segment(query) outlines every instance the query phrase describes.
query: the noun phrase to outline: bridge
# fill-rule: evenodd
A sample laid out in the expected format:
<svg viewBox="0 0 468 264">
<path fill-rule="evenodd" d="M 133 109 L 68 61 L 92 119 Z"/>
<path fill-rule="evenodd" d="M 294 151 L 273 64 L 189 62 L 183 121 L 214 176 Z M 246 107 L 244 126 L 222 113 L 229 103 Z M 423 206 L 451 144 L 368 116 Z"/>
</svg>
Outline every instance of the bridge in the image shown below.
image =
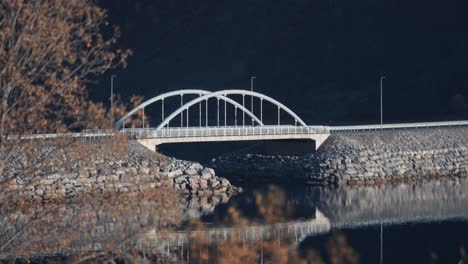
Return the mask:
<svg viewBox="0 0 468 264">
<path fill-rule="evenodd" d="M 140 104 L 115 123 L 115 128 L 135 139 L 148 148 L 154 150 L 155 146 L 165 143 L 239 141 L 293 139 L 309 139 L 314 141 L 317 150 L 332 133 L 373 130 L 406 129 L 457 126 L 468 126 L 468 121 L 437 122 L 375 125 L 347 126 L 309 126 L 292 110 L 278 101 L 266 95 L 256 92 L 245 90 L 225 90 L 213 92 L 195 89 L 168 92 L 154 97 Z M 153 128 L 145 122 L 145 108 L 156 103 L 160 104 L 161 122 Z M 142 128 L 125 128 L 126 123 L 137 111 L 142 111 Z M 180 105 L 166 116 L 168 109 L 166 101 L 173 97 L 180 98 Z M 273 110 L 264 113 L 264 101 L 273 106 Z M 264 114 L 269 114 L 270 124 L 265 124 Z M 250 109 L 246 102 L 246 96 L 250 101 Z M 238 96 L 239 102 L 230 97 Z M 184 96 L 192 98 L 184 102 Z M 246 119 L 246 114 L 251 121 Z M 192 119 L 188 118 L 192 113 Z M 274 124 L 271 123 L 274 118 Z"/>
<path fill-rule="evenodd" d="M 39 139 L 50 139 L 66 137 L 91 139 L 114 136 L 116 132 L 125 134 L 130 138 L 135 139 L 148 148 L 154 150 L 157 145 L 168 143 L 199 142 L 244 141 L 263 140 L 300 139 L 309 139 L 314 141 L 316 150 L 324 143 L 331 134 L 351 132 L 379 130 L 411 129 L 468 126 L 468 121 L 427 122 L 419 123 L 384 124 L 339 126 L 308 125 L 295 113 L 289 108 L 275 99 L 261 93 L 245 90 L 225 90 L 214 92 L 196 89 L 174 91 L 161 94 L 143 102 L 128 113 L 115 123 L 113 130 L 85 130 L 80 133 L 50 134 L 36 134 L 19 136 L 9 135 L 9 139 L 21 138 L 26 140 Z M 153 105 L 160 106 L 161 122 L 152 127 L 150 122 L 145 122 L 145 109 Z M 142 114 L 142 128 L 126 128 L 125 125 L 129 123 L 131 118 L 141 110 Z M 271 105 L 269 111 L 264 111 L 264 101 Z M 172 106 L 166 102 L 172 97 Z M 175 102 L 177 106 L 174 110 L 174 98 L 179 100 Z M 192 98 L 184 102 L 184 96 Z M 250 99 L 250 105 L 246 105 L 246 99 Z M 264 115 L 268 115 L 268 119 L 264 119 Z"/>
<path fill-rule="evenodd" d="M 153 150 L 157 145 L 165 143 L 228 141 L 271 140 L 286 139 L 310 139 L 316 142 L 316 149 L 330 136 L 329 130 L 322 126 L 309 126 L 295 113 L 289 108 L 275 99 L 261 93 L 245 90 L 226 90 L 211 92 L 204 90 L 189 89 L 169 92 L 154 97 L 140 104 L 119 120 L 114 127 L 132 138 L 136 139 L 145 146 Z M 156 103 L 161 103 L 161 122 L 155 127 L 147 127 L 144 118 L 145 108 Z M 138 111 L 142 111 L 142 128 L 125 129 L 125 122 Z M 180 106 L 167 116 L 167 105 L 165 101 L 172 97 L 180 97 Z M 275 124 L 264 124 L 264 114 L 275 115 Z M 196 115 L 198 123 L 190 124 L 194 118 L 189 118 L 190 110 L 198 107 Z M 273 106 L 273 111 L 264 112 L 264 102 L 268 103 Z M 246 104 L 246 96 L 250 101 L 250 110 Z M 184 102 L 184 97 L 192 96 L 191 100 Z M 241 102 L 234 101 L 233 96 L 238 96 Z M 211 109 L 213 113 L 208 112 L 212 104 Z M 213 118 L 209 119 L 211 114 Z"/>
</svg>

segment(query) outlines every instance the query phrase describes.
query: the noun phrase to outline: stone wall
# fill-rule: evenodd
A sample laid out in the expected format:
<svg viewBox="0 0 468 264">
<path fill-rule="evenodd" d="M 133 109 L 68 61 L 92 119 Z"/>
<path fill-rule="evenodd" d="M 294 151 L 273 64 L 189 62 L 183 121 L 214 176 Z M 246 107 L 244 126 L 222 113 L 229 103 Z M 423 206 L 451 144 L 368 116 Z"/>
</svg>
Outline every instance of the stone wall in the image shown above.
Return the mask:
<svg viewBox="0 0 468 264">
<path fill-rule="evenodd" d="M 207 168 L 197 163 L 169 158 L 155 153 L 147 149 L 135 141 L 128 141 L 124 154 L 119 154 L 109 149 L 106 144 L 114 144 L 110 142 L 98 142 L 90 140 L 84 140 L 81 144 L 86 149 L 85 153 L 75 153 L 76 149 L 69 147 L 65 147 L 46 142 L 42 142 L 32 149 L 34 161 L 24 155 L 20 152 L 12 158 L 2 177 L 14 178 L 9 183 L 5 192 L 13 191 L 15 196 L 31 200 L 41 201 L 58 200 L 65 198 L 79 197 L 84 194 L 90 194 L 110 192 L 139 192 L 166 187 L 173 188 L 188 195 L 207 196 L 215 195 L 220 196 L 227 196 L 238 191 L 229 181 L 216 175 L 213 169 Z M 33 167 L 30 173 L 25 173 L 25 166 Z M 91 155 L 83 159 L 82 155 Z"/>
<path fill-rule="evenodd" d="M 466 177 L 468 173 L 468 128 L 441 128 L 439 129 L 425 129 L 395 130 L 337 133 L 332 134 L 316 153 L 300 157 L 275 155 L 259 155 L 243 153 L 235 153 L 215 159 L 212 165 L 220 173 L 224 175 L 251 175 L 251 179 L 273 180 L 287 182 L 320 184 L 327 185 L 369 185 L 387 182 L 398 182 L 419 179 L 446 177 Z"/>
</svg>

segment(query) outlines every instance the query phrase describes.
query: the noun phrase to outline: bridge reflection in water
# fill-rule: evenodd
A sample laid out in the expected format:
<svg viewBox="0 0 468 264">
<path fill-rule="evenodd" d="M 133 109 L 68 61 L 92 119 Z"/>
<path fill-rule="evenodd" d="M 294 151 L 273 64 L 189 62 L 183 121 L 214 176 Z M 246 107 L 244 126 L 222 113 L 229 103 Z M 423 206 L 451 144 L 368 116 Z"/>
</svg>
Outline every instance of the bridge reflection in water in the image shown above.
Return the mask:
<svg viewBox="0 0 468 264">
<path fill-rule="evenodd" d="M 225 213 L 226 208 L 236 207 L 247 221 L 239 225 L 227 225 L 220 221 L 187 231 L 188 230 L 170 231 L 156 227 L 154 215 L 161 215 L 157 205 L 145 202 L 137 202 L 137 206 L 126 206 L 124 211 L 118 210 L 114 207 L 98 208 L 89 207 L 100 217 L 82 218 L 72 214 L 67 216 L 70 210 L 61 210 L 60 214 L 48 216 L 47 222 L 51 226 L 45 227 L 30 226 L 31 232 L 24 232 L 19 238 L 19 242 L 37 239 L 37 235 L 47 237 L 42 240 L 44 248 L 42 249 L 37 245 L 28 252 L 32 254 L 71 254 L 84 249 L 103 250 L 107 239 L 124 240 L 114 245 L 122 250 L 131 247 L 144 251 L 153 250 L 171 259 L 174 252 L 186 252 L 191 243 L 202 241 L 217 243 L 225 241 L 248 244 L 254 241 L 265 241 L 278 240 L 278 243 L 285 243 L 287 237 L 290 248 L 300 244 L 305 238 L 343 228 L 357 228 L 372 225 L 391 225 L 412 222 L 422 222 L 443 221 L 453 219 L 468 220 L 468 181 L 464 179 L 448 180 L 354 188 L 343 188 L 333 189 L 318 187 L 310 187 L 300 191 L 284 191 L 284 203 L 275 209 L 275 203 L 270 204 L 268 209 L 277 215 L 284 216 L 280 221 L 269 221 L 264 214 L 261 222 L 254 216 L 259 212 L 247 212 L 255 209 L 256 193 L 261 192 L 247 193 L 231 199 L 228 203 L 213 211 L 222 217 Z M 66 250 L 49 246 L 59 244 L 63 234 L 52 234 L 61 230 L 53 225 L 54 221 L 62 224 L 78 234 L 67 234 L 68 237 L 81 237 L 77 242 L 69 244 Z M 13 230 L 18 227 L 9 222 L 5 215 L 1 217 L 2 226 Z M 184 222 L 188 218 L 186 214 L 170 216 L 173 220 L 177 218 Z M 72 204 L 75 213 L 83 210 Z M 82 237 L 84 232 L 90 232 L 89 237 Z M 112 232 L 128 232 L 123 236 Z M 132 216 L 124 221 L 123 215 Z M 77 226 L 86 227 L 86 230 L 77 228 Z M 292 207 L 296 212 L 290 213 Z M 267 203 L 272 201 L 265 199 Z"/>
<path fill-rule="evenodd" d="M 331 225 L 329 221 L 320 211 L 316 210 L 314 219 L 291 221 L 288 222 L 262 225 L 253 225 L 238 227 L 221 227 L 209 228 L 205 230 L 196 230 L 188 232 L 184 231 L 176 232 L 164 232 L 160 234 L 154 229 L 144 235 L 141 239 L 145 241 L 146 245 L 152 248 L 159 248 L 161 252 L 168 251 L 164 253 L 169 254 L 169 250 L 172 245 L 182 246 L 187 244 L 191 241 L 201 240 L 209 243 L 221 241 L 238 242 L 246 242 L 266 240 L 276 240 L 284 238 L 294 238 L 295 244 L 302 242 L 308 236 L 329 232 Z"/>
<path fill-rule="evenodd" d="M 214 243 L 221 241 L 243 242 L 291 238 L 297 245 L 307 237 L 325 233 L 343 228 L 359 228 L 374 225 L 393 225 L 407 223 L 421 223 L 457 219 L 468 220 L 468 180 L 459 178 L 455 181 L 448 180 L 362 187 L 345 187 L 334 189 L 319 187 L 312 187 L 300 192 L 291 192 L 288 197 L 287 204 L 300 210 L 315 211 L 312 217 L 306 220 L 297 220 L 269 225 L 256 225 L 240 227 L 211 228 L 189 232 L 158 233 L 153 230 L 141 237 L 149 240 L 148 245 L 159 247 L 160 253 L 165 251 L 169 256 L 169 249 L 175 246 L 183 248 L 187 243 L 199 239 Z"/>
</svg>

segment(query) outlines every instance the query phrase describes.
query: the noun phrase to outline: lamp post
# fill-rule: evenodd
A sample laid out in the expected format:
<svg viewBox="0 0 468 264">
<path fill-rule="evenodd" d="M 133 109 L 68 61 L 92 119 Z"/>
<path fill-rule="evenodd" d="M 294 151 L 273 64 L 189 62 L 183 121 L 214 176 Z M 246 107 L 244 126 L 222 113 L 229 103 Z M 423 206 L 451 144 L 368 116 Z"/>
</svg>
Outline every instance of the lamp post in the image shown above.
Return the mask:
<svg viewBox="0 0 468 264">
<path fill-rule="evenodd" d="M 383 122 L 383 79 L 387 78 L 385 76 L 381 76 L 380 79 L 380 120 L 381 128 L 382 130 Z"/>
<path fill-rule="evenodd" d="M 383 79 L 387 78 L 384 76 L 380 76 L 380 119 L 381 131 L 383 128 Z M 380 264 L 383 264 L 383 224 L 381 221 L 380 230 Z"/>
<path fill-rule="evenodd" d="M 113 115 L 113 98 L 114 82 L 114 77 L 115 79 L 116 75 L 111 75 L 111 127 L 113 127 L 114 120 Z"/>
</svg>

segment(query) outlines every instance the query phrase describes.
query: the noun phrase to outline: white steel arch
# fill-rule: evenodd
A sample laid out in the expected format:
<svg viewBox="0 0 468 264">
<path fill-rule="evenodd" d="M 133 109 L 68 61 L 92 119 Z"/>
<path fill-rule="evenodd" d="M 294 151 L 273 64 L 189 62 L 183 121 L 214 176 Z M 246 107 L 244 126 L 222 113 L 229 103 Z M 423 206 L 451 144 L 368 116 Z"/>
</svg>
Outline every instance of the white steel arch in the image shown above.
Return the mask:
<svg viewBox="0 0 468 264">
<path fill-rule="evenodd" d="M 289 114 L 299 123 L 303 126 L 307 127 L 306 123 L 290 109 L 281 103 L 274 99 L 270 97 L 256 92 L 245 90 L 233 89 L 235 90 L 225 90 L 209 93 L 194 99 L 186 103 L 180 107 L 176 110 L 170 115 L 161 123 L 159 125 L 156 130 L 160 129 L 164 127 L 174 118 L 187 109 L 196 104 L 210 98 L 222 96 L 233 95 L 245 95 L 254 96 L 261 99 L 268 101 L 277 106 Z"/>
<path fill-rule="evenodd" d="M 144 108 L 149 105 L 165 99 L 166 98 L 181 95 L 188 95 L 186 94 L 194 95 L 192 94 L 199 95 L 205 95 L 213 93 L 205 90 L 195 89 L 185 89 L 183 90 L 179 90 L 165 93 L 154 97 L 142 103 L 133 109 L 115 123 L 114 128 L 118 129 L 126 119 L 135 113 L 139 110 Z M 263 126 L 262 121 L 246 108 L 242 105 L 232 99 L 222 95 L 217 95 L 215 97 L 225 101 L 233 105 L 238 108 L 244 112 L 248 115 L 260 125 Z"/>
</svg>

